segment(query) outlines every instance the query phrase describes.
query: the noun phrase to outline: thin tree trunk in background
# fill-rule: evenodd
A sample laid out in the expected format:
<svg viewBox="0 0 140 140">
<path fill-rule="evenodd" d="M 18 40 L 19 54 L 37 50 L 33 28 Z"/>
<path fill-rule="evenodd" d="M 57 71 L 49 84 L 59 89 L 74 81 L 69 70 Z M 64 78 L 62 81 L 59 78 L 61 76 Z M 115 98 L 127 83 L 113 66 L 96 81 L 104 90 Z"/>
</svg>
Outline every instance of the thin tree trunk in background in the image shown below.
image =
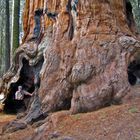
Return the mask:
<svg viewBox="0 0 140 140">
<path fill-rule="evenodd" d="M 4 55 L 5 49 L 5 29 L 6 27 L 5 22 L 6 18 L 5 20 L 6 16 L 4 15 L 6 15 L 5 11 L 6 12 L 5 8 L 6 9 L 5 5 L 6 6 L 5 2 L 7 1 L 1 0 L 0 1 L 0 27 L 1 25 L 0 30 L 0 48 L 1 46 L 0 53 L 0 76 L 2 76 L 5 70 L 5 53 Z"/>
<path fill-rule="evenodd" d="M 0 78 L 2 75 L 2 50 L 3 52 L 2 43 L 2 26 L 0 26 L 0 58 L 1 56 L 0 63 Z M 1 23 L 2 23 L 2 22 L 1 21 Z"/>
<path fill-rule="evenodd" d="M 6 14 L 6 19 L 5 24 L 6 22 L 5 34 L 5 38 L 6 36 L 5 41 L 5 72 L 9 69 L 10 65 L 10 24 L 9 17 L 10 19 L 9 12 L 9 0 L 6 0 L 5 5 L 6 3 L 6 12 L 5 10 Z"/>
<path fill-rule="evenodd" d="M 12 19 L 13 17 L 12 22 L 12 52 L 15 52 L 16 48 L 18 48 L 19 44 L 19 20 L 20 14 L 19 16 L 20 12 L 20 0 L 14 0 L 13 3 L 13 12 Z"/>
</svg>

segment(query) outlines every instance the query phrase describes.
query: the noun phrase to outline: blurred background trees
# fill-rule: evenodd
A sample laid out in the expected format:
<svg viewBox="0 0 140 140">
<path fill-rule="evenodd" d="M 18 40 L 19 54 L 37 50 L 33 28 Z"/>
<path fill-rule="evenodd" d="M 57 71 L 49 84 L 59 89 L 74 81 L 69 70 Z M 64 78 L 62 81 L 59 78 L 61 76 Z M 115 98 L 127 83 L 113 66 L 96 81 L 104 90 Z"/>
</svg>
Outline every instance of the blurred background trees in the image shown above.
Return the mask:
<svg viewBox="0 0 140 140">
<path fill-rule="evenodd" d="M 19 45 L 19 34 L 20 30 L 19 32 L 20 27 L 19 26 L 20 12 L 20 0 L 13 0 L 12 11 L 12 32 L 11 39 L 12 43 L 11 41 L 12 48 L 12 52 L 13 54 L 18 47 Z"/>
<path fill-rule="evenodd" d="M 4 62 L 5 56 L 4 55 L 5 49 L 4 45 L 5 47 L 5 30 L 4 32 L 5 24 L 5 7 L 4 9 L 5 2 L 6 1 L 2 0 L 0 2 L 0 76 L 4 71 L 4 64 L 5 66 Z"/>
<path fill-rule="evenodd" d="M 10 66 L 11 57 L 16 48 L 19 46 L 19 43 L 23 34 L 21 21 L 22 19 L 22 13 L 25 1 L 26 0 L 0 0 L 0 77 L 7 71 Z"/>
<path fill-rule="evenodd" d="M 134 17 L 136 22 L 138 31 L 140 32 L 140 0 L 130 0 L 131 4 L 132 4 L 133 8 Z"/>
<path fill-rule="evenodd" d="M 5 54 L 4 52 L 5 56 L 5 72 L 9 69 L 10 65 L 10 57 L 6 57 L 9 56 L 10 56 L 10 47 L 11 49 L 10 44 L 10 19 L 9 4 L 9 0 L 5 0 Z"/>
</svg>

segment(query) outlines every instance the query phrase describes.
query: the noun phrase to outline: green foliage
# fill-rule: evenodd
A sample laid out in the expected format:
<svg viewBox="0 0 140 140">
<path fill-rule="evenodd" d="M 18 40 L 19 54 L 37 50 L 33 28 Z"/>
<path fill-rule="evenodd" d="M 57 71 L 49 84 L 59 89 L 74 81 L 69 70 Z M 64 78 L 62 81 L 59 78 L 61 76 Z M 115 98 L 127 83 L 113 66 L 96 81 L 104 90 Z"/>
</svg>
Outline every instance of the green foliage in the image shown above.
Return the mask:
<svg viewBox="0 0 140 140">
<path fill-rule="evenodd" d="M 72 116 L 75 120 L 79 120 L 81 118 L 81 114 L 77 114 Z"/>
<path fill-rule="evenodd" d="M 139 111 L 137 107 L 133 106 L 134 107 L 129 108 L 129 113 L 138 113 Z"/>
</svg>

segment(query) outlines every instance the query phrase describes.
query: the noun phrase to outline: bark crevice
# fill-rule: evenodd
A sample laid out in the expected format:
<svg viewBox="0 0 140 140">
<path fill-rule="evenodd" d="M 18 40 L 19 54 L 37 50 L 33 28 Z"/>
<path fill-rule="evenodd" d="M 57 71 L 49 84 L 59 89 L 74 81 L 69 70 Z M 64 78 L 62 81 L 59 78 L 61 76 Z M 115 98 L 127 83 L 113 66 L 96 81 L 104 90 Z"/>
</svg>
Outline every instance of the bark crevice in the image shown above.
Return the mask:
<svg viewBox="0 0 140 140">
<path fill-rule="evenodd" d="M 36 65 L 41 65 L 35 69 L 35 75 L 40 82 L 35 90 L 35 95 L 26 114 L 22 119 L 27 123 L 31 123 L 39 120 L 46 116 L 49 113 L 62 110 L 68 110 L 72 113 L 86 112 L 93 111 L 112 104 L 122 103 L 124 98 L 130 93 L 131 94 L 130 87 L 131 89 L 129 78 L 129 70 L 131 66 L 130 61 L 136 53 L 140 48 L 140 43 L 137 38 L 131 5 L 127 0 L 119 1 L 109 0 L 111 1 L 83 0 L 63 0 L 45 1 L 39 0 L 41 1 L 29 1 L 33 4 L 30 4 L 27 11 L 31 10 L 28 15 L 30 18 L 26 27 L 30 30 L 22 46 L 17 51 L 13 60 L 13 64 L 9 70 L 3 78 L 2 91 L 7 95 L 7 91 L 10 87 L 11 83 L 16 83 L 20 76 L 19 74 L 22 68 L 21 60 L 25 58 L 29 61 L 29 65 L 35 68 Z M 34 12 L 39 8 L 43 9 L 43 14 L 40 19 L 39 31 L 42 33 L 42 36 L 34 40 L 28 40 L 33 37 L 36 23 L 34 19 Z M 49 12 L 45 13 L 46 7 Z M 30 7 L 35 4 L 37 6 Z M 41 64 L 40 61 L 44 58 Z M 136 67 L 140 65 L 137 63 Z M 51 13 L 57 13 L 57 15 Z"/>
</svg>

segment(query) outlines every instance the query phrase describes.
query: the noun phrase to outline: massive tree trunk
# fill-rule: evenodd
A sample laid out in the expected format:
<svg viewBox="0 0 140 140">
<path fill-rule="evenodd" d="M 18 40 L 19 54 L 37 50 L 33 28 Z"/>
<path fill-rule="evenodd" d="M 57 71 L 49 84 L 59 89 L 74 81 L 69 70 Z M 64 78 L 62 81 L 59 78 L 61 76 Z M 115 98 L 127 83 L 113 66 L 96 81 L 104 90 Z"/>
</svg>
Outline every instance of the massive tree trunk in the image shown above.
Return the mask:
<svg viewBox="0 0 140 140">
<path fill-rule="evenodd" d="M 7 103 L 4 108 L 8 108 L 9 98 L 12 97 L 18 85 L 22 85 L 27 91 L 34 92 L 34 97 L 30 100 L 28 108 L 23 119 L 25 122 L 29 123 L 36 119 L 41 115 L 45 115 L 46 113 L 53 112 L 60 110 L 70 110 L 71 113 L 86 112 L 95 110 L 115 103 L 121 103 L 126 97 L 131 95 L 130 89 L 132 85 L 136 83 L 139 76 L 138 68 L 140 63 L 139 52 L 140 45 L 133 18 L 131 3 L 127 0 L 120 0 L 116 1 L 112 0 L 78 0 L 80 1 L 72 0 L 35 0 L 37 1 L 26 0 L 26 6 L 25 4 L 23 23 L 24 21 L 24 32 L 23 43 L 17 50 L 13 59 L 13 63 L 10 69 L 3 77 L 1 92 L 4 92 L 7 98 Z"/>
</svg>

